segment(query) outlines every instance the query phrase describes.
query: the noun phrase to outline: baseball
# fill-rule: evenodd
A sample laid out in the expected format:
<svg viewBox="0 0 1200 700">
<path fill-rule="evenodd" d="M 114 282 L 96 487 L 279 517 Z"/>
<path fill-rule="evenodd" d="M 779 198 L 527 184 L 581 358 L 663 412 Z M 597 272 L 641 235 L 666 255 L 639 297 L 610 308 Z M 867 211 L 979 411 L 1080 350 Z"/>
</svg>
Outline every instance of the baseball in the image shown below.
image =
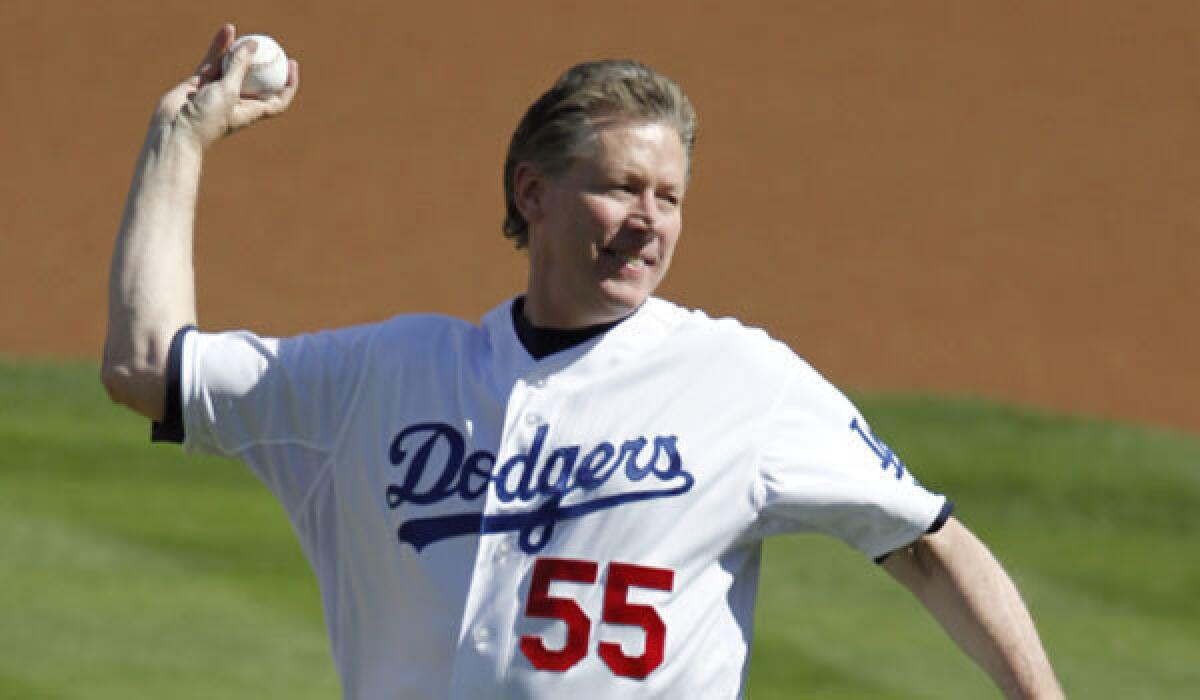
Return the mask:
<svg viewBox="0 0 1200 700">
<path fill-rule="evenodd" d="M 241 90 L 241 94 L 265 97 L 278 93 L 283 90 L 288 78 L 288 59 L 281 45 L 269 36 L 261 34 L 248 34 L 236 39 L 223 59 L 223 72 L 228 70 L 231 57 L 238 47 L 248 40 L 257 41 L 257 48 L 252 57 L 252 64 L 245 77 Z"/>
</svg>

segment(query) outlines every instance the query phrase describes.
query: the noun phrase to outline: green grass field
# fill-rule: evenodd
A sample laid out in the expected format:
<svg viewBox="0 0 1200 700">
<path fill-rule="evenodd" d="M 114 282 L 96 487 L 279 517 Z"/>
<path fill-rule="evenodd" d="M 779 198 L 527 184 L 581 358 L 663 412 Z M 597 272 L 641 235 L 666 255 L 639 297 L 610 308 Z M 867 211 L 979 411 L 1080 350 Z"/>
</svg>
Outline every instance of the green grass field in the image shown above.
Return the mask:
<svg viewBox="0 0 1200 700">
<path fill-rule="evenodd" d="M 235 463 L 182 456 L 177 447 L 148 445 L 146 423 L 108 404 L 91 365 L 54 366 L 0 361 L 0 698 L 337 698 L 314 580 L 278 506 L 250 474 Z M 930 487 L 953 496 L 960 516 L 1007 564 L 1028 600 L 1068 693 L 1074 698 L 1194 698 L 1200 690 L 1200 437 L 1063 418 L 972 401 L 860 396 L 858 401 L 876 429 Z M 873 565 L 838 543 L 797 536 L 773 540 L 766 546 L 749 695 L 754 700 L 782 698 L 999 698 L 985 677 L 952 646 L 912 599 Z"/>
</svg>

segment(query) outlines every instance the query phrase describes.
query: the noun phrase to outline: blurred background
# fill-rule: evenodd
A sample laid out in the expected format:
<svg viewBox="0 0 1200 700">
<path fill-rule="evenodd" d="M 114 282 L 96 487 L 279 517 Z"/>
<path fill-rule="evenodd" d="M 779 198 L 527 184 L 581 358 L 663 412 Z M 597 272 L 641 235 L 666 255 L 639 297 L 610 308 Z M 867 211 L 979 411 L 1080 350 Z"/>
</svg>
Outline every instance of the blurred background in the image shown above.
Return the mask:
<svg viewBox="0 0 1200 700">
<path fill-rule="evenodd" d="M 237 135 L 209 153 L 202 188 L 196 247 L 201 325 L 283 334 L 379 319 L 406 311 L 436 311 L 472 319 L 524 285 L 524 258 L 501 237 L 501 164 L 510 133 L 523 110 L 567 65 L 597 57 L 637 57 L 681 81 L 700 110 L 701 128 L 682 246 L 663 294 L 682 303 L 766 327 L 841 386 L 990 396 L 1064 411 L 1200 430 L 1196 260 L 1200 260 L 1198 4 L 1185 2 L 792 3 L 667 2 L 341 3 L 256 0 L 217 2 L 14 0 L 4 3 L 0 74 L 0 193 L 0 354 L 95 359 L 102 345 L 108 257 L 147 117 L 160 93 L 191 72 L 221 21 L 277 36 L 302 67 L 302 90 L 287 117 Z"/>
</svg>

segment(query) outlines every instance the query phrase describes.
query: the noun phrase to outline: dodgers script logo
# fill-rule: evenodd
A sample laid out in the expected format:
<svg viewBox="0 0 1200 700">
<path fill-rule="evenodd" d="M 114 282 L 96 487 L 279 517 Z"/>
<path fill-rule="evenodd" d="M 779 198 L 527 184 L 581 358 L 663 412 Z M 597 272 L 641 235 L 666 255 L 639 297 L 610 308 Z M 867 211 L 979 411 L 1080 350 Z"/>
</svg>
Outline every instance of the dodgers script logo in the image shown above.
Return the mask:
<svg viewBox="0 0 1200 700">
<path fill-rule="evenodd" d="M 457 428 L 439 421 L 410 425 L 395 436 L 388 452 L 391 465 L 404 472 L 403 483 L 389 485 L 386 490 L 387 505 L 394 509 L 406 503 L 427 505 L 458 497 L 466 501 L 479 500 L 493 484 L 496 498 L 503 503 L 517 502 L 531 504 L 543 498 L 537 507 L 524 512 L 489 515 L 470 513 L 411 519 L 400 524 L 397 537 L 419 551 L 433 542 L 460 535 L 518 531 L 521 550 L 532 555 L 546 546 L 557 523 L 637 501 L 673 497 L 690 491 L 695 479 L 684 467 L 675 436 L 639 437 L 623 441 L 619 447 L 607 441 L 592 446 L 562 445 L 543 455 L 549 424 L 540 425 L 529 448 L 497 465 L 495 455 L 483 450 L 466 453 L 466 442 Z M 593 493 L 622 474 L 626 482 L 600 496 Z"/>
</svg>

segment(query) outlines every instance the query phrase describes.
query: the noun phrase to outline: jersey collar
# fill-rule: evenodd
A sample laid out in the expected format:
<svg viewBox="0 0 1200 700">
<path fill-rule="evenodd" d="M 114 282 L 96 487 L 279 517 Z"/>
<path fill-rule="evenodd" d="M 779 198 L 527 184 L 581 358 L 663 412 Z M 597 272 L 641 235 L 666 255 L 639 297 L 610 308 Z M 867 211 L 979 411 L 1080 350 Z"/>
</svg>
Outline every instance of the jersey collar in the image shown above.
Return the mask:
<svg viewBox="0 0 1200 700">
<path fill-rule="evenodd" d="M 604 371 L 647 352 L 666 338 L 670 330 L 679 323 L 686 312 L 672 303 L 652 296 L 630 316 L 607 331 L 577 345 L 552 354 L 539 361 L 530 356 L 519 339 L 512 320 L 513 306 L 518 297 L 514 296 L 486 313 L 481 321 L 495 369 L 500 376 L 530 380 L 545 379 L 553 375 L 568 376 L 584 376 Z"/>
</svg>

